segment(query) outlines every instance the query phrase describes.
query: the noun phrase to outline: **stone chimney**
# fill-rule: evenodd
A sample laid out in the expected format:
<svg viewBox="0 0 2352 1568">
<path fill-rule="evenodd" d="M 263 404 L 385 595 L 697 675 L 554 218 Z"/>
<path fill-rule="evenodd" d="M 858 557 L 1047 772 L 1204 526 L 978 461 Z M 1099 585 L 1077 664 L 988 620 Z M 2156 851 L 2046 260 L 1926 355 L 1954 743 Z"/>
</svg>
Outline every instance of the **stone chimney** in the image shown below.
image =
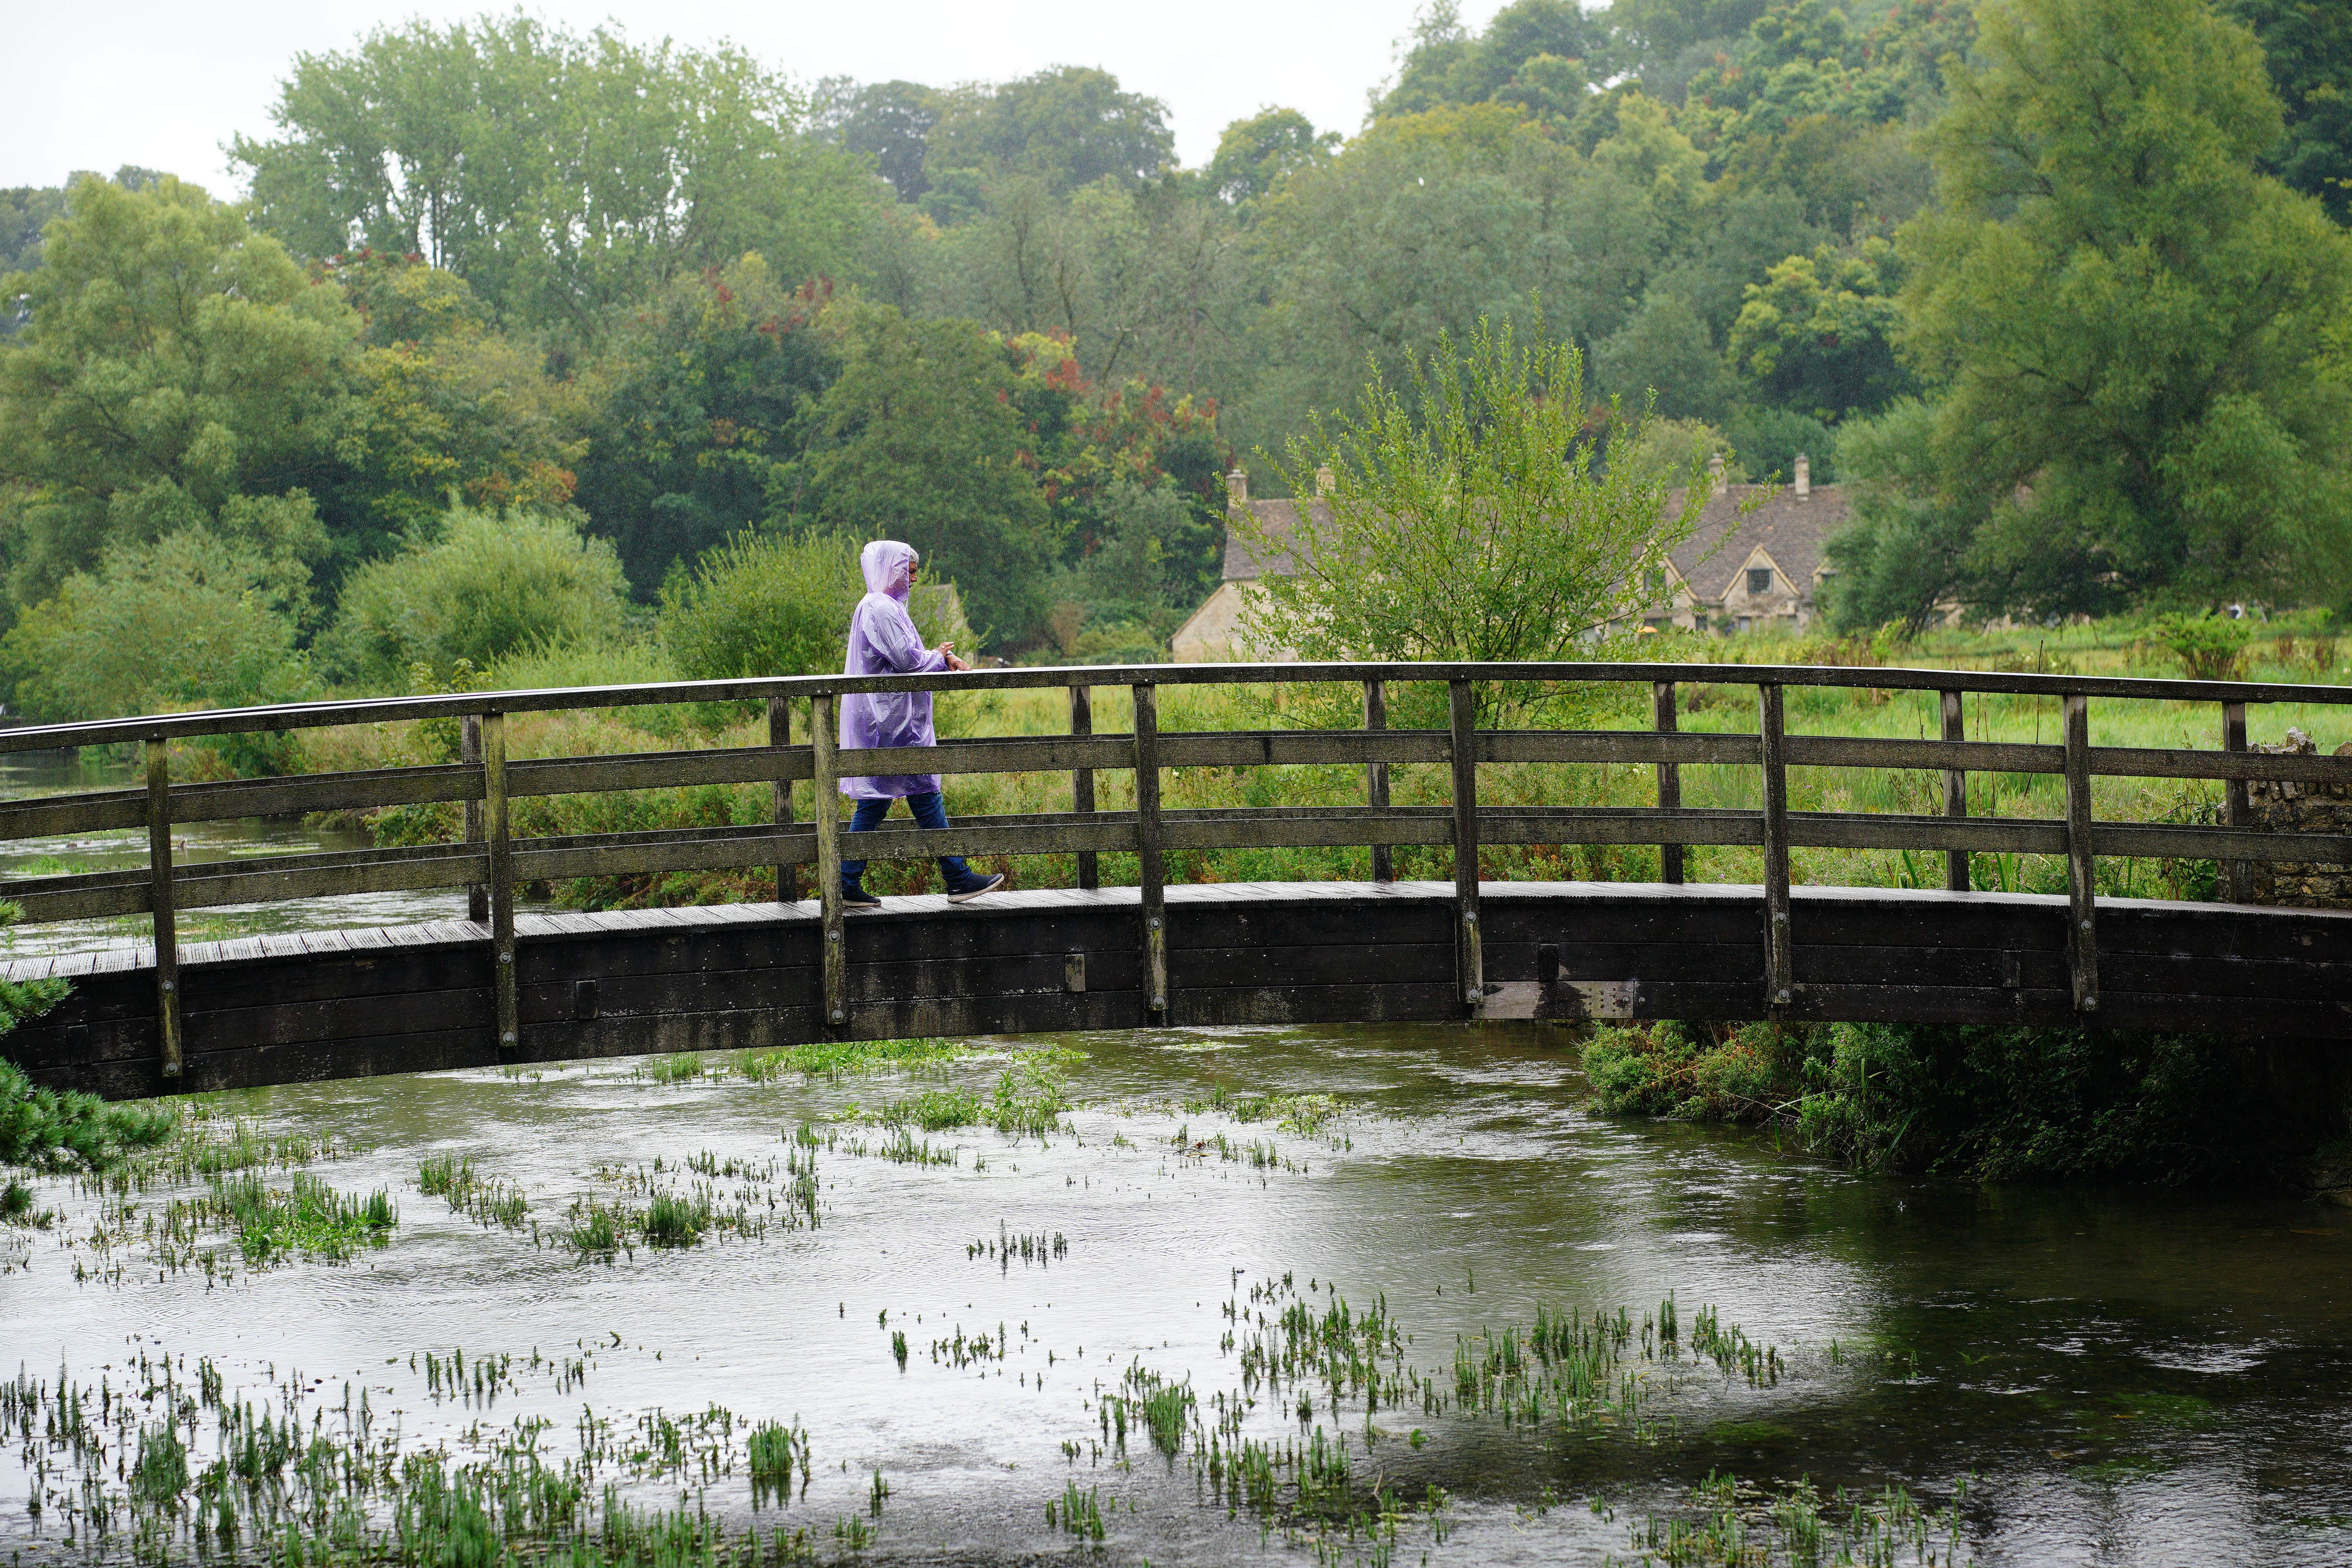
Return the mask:
<svg viewBox="0 0 2352 1568">
<path fill-rule="evenodd" d="M 1316 470 L 1316 492 L 1318 499 L 1328 500 L 1336 489 L 1336 478 L 1329 465 L 1321 465 Z"/>
<path fill-rule="evenodd" d="M 1809 454 L 1800 452 L 1795 455 L 1793 466 L 1793 488 L 1796 498 L 1801 500 L 1809 498 L 1811 488 Z"/>
<path fill-rule="evenodd" d="M 1229 510 L 1245 509 L 1248 504 L 1248 480 L 1246 472 L 1237 468 L 1227 474 L 1226 480 Z"/>
<path fill-rule="evenodd" d="M 1712 494 L 1720 497 L 1727 493 L 1727 483 L 1724 460 L 1719 451 L 1711 455 L 1707 463 L 1707 470 L 1710 476 Z"/>
</svg>

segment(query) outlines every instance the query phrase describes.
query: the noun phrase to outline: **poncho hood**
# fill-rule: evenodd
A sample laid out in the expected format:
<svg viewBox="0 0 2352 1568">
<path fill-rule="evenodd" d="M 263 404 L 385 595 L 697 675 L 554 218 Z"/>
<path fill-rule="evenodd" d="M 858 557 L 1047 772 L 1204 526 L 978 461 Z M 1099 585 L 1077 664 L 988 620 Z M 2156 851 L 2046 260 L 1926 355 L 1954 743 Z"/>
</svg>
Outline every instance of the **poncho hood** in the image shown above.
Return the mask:
<svg viewBox="0 0 2352 1568">
<path fill-rule="evenodd" d="M 913 566 L 919 558 L 918 552 L 904 542 L 889 540 L 877 540 L 864 545 L 859 561 L 867 592 L 885 595 L 903 604 L 909 596 Z"/>
</svg>

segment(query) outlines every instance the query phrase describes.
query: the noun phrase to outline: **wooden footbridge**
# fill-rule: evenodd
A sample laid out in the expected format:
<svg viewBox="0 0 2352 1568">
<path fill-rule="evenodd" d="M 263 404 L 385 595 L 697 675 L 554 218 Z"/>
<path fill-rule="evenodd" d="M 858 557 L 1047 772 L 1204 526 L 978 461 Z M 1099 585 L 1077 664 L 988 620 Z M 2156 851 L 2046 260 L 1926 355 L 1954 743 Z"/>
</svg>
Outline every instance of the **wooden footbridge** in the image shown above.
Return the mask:
<svg viewBox="0 0 2352 1568">
<path fill-rule="evenodd" d="M 144 752 L 146 787 L 0 803 L 0 838 L 146 829 L 146 868 L 0 882 L 30 922 L 144 914 L 152 945 L 9 963 L 7 978 L 69 977 L 71 998 L 0 1044 L 38 1082 L 118 1097 L 524 1061 L 857 1037 L 1249 1024 L 1515 1018 L 1694 1018 L 2074 1024 L 2310 1038 L 2352 1037 L 2352 912 L 2264 908 L 2245 901 L 2250 861 L 2352 862 L 2352 837 L 2276 837 L 2249 825 L 2245 782 L 2352 783 L 2352 758 L 2249 752 L 2249 704 L 2352 704 L 2347 688 L 1906 669 L 1575 663 L 1214 666 L 999 670 L 902 678 L 770 679 L 304 704 L 6 731 L 0 751 L 135 744 Z M 838 898 L 840 777 L 903 770 L 905 753 L 836 747 L 835 701 L 852 690 L 1066 688 L 1071 733 L 946 741 L 925 762 L 940 773 L 1054 772 L 1070 776 L 1070 811 L 959 820 L 944 831 L 890 826 L 854 841 L 865 858 L 1075 855 L 1077 888 L 1008 892 L 961 907 L 919 896 L 845 917 Z M 459 721 L 461 762 L 231 783 L 172 781 L 173 741 L 419 720 Z M 770 744 L 644 754 L 509 759 L 506 721 L 519 713 L 720 700 L 766 703 Z M 174 865 L 174 826 L 200 821 L 461 802 L 465 837 L 446 844 Z M 512 837 L 509 805 L 517 797 L 745 783 L 771 785 L 771 820 L 749 826 L 552 838 Z M 469 888 L 470 920 L 180 944 L 178 911 L 362 892 Z M 1360 685 L 1362 728 L 1163 733 L 1156 719 L 1163 686 L 1273 682 Z M 777 902 L 591 914 L 518 914 L 517 889 L 563 879 L 710 868 L 773 868 Z M 1652 730 L 1492 730 L 1476 724 L 1478 687 L 1496 682 L 1638 682 L 1654 696 Z M 1360 765 L 1362 805 L 1162 809 L 1164 769 Z M 1790 734 L 1784 694 L 1804 685 L 1939 692 L 1940 739 Z M 1370 881 L 1167 885 L 1171 849 L 1370 846 Z M 1482 765 L 1653 766 L 1656 805 L 1574 808 L 1480 804 Z M 1658 884 L 1480 882 L 1480 845 L 1658 845 Z M 1789 811 L 1790 768 L 1922 769 L 1942 775 L 1940 815 Z M 1791 888 L 1793 847 L 1940 851 L 1945 889 Z M 2099 775 L 2221 782 L 2220 826 L 2095 821 L 2091 781 Z M 2092 746 L 2091 702 L 2209 702 L 2218 710 L 2216 750 Z M 2217 860 L 2228 903 L 2173 902 L 2095 896 L 2095 856 Z M 1964 739 L 1969 693 L 2050 699 L 2061 721 L 2053 744 Z M 2062 775 L 2063 816 L 1969 816 L 1967 773 Z M 1971 854 L 2063 856 L 2066 895 L 1970 891 Z M 1692 684 L 1754 689 L 1753 732 L 1681 732 L 1675 692 Z M 1759 773 L 1754 809 L 1684 807 L 1680 769 L 1703 764 Z M 1684 847 L 1740 845 L 1760 851 L 1761 886 L 1686 884 Z M 1387 727 L 1391 683 L 1444 684 L 1450 724 L 1433 731 Z M 1452 882 L 1394 881 L 1390 852 L 1399 845 L 1452 847 Z M 1391 768 L 1444 765 L 1447 805 L 1391 805 Z M 1131 687 L 1133 731 L 1094 733 L 1092 690 Z M 1097 809 L 1096 773 L 1130 773 L 1127 807 Z M 1101 855 L 1133 857 L 1134 885 L 1100 887 Z M 796 817 L 793 786 L 805 780 L 818 810 Z M 799 899 L 803 867 L 821 896 Z"/>
</svg>

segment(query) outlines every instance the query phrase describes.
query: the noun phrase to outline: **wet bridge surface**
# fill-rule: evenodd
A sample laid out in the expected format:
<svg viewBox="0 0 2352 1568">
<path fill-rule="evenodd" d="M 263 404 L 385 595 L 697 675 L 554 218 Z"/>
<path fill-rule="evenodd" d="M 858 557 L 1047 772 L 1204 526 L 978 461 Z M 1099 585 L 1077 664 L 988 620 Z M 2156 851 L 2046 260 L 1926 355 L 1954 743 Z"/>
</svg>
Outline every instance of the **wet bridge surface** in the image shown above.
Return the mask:
<svg viewBox="0 0 2352 1568">
<path fill-rule="evenodd" d="M 1790 1001 L 1768 994 L 1768 897 L 1761 887 L 1488 882 L 1476 889 L 1484 930 L 1477 1003 L 1461 991 L 1454 883 L 1277 883 L 1167 887 L 1164 1009 L 1153 1010 L 1139 889 L 1012 891 L 956 908 L 939 896 L 887 899 L 881 911 L 840 917 L 842 1023 L 826 1016 L 826 915 L 815 901 L 514 916 L 512 1001 L 520 1038 L 501 1044 L 498 945 L 488 924 L 470 921 L 255 937 L 179 949 L 180 1074 L 163 1076 L 153 952 L 137 949 L 14 962 L 7 978 L 68 977 L 70 997 L 0 1044 L 39 1083 L 117 1097 L 674 1050 L 774 1047 L 823 1038 L 1017 1034 L 1140 1027 L 1511 1019 L 1755 1019 L 2083 1025 L 2306 1038 L 2352 1037 L 2352 912 L 2101 899 L 2097 1016 L 2082 1013 L 2071 982 L 2067 897 L 1827 888 L 1788 890 Z"/>
</svg>

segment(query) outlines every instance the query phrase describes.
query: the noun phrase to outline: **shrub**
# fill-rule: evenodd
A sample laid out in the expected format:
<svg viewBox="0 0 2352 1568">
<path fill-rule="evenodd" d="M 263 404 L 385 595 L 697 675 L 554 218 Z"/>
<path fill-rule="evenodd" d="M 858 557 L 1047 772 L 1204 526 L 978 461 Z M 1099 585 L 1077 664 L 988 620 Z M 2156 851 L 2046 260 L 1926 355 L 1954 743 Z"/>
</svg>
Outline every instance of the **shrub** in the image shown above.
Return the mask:
<svg viewBox="0 0 2352 1568">
<path fill-rule="evenodd" d="M 27 609 L 0 645 L 20 703 L 42 716 L 59 719 L 97 719 L 194 706 L 209 707 L 299 700 L 311 694 L 309 668 L 296 648 L 299 612 L 308 595 L 307 573 L 299 562 L 269 560 L 252 546 L 191 527 L 149 542 L 110 547 L 95 573 L 76 573 L 51 597 Z"/>
<path fill-rule="evenodd" d="M 2223 680 L 2243 677 L 2245 652 L 2253 629 L 2250 622 L 2231 619 L 2207 611 L 2195 616 L 2175 615 L 2159 617 L 2149 629 L 2148 639 L 2179 659 L 2188 679 Z"/>
<path fill-rule="evenodd" d="M 347 677 L 389 689 L 404 689 L 411 666 L 422 664 L 440 672 L 463 658 L 480 669 L 530 648 L 598 646 L 614 639 L 622 629 L 627 584 L 611 543 L 583 537 L 566 518 L 524 513 L 498 514 L 453 504 L 437 541 L 357 569 L 346 579 L 331 645 L 339 668 Z"/>
<path fill-rule="evenodd" d="M 804 532 L 793 537 L 746 531 L 702 554 L 691 572 L 675 568 L 662 593 L 660 635 L 681 679 L 709 679 L 759 676 L 814 674 L 840 670 L 850 615 L 865 591 L 858 563 L 859 542 L 846 536 Z"/>
</svg>

